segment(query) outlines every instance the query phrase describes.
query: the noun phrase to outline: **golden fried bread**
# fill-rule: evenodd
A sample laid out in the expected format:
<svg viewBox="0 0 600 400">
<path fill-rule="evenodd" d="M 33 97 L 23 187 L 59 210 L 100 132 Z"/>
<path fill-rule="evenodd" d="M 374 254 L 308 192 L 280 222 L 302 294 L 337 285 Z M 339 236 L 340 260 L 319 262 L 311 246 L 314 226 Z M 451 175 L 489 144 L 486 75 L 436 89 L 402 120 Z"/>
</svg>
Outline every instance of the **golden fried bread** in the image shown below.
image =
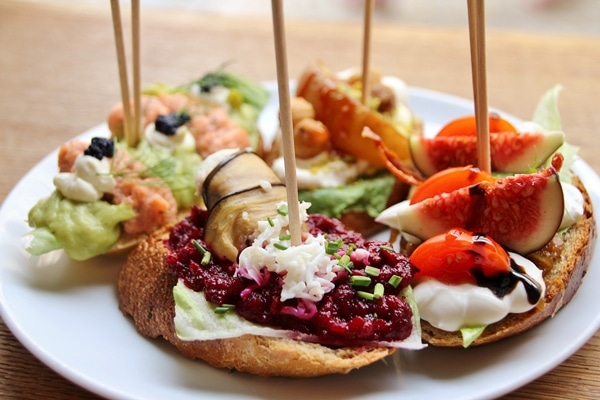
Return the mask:
<svg viewBox="0 0 600 400">
<path fill-rule="evenodd" d="M 131 316 L 138 332 L 148 338 L 163 338 L 173 344 L 185 356 L 202 360 L 215 367 L 230 369 L 262 376 L 281 376 L 298 378 L 313 377 L 336 373 L 344 374 L 377 361 L 393 353 L 395 349 L 379 347 L 334 348 L 294 340 L 247 335 L 235 338 L 203 341 L 183 341 L 176 336 L 174 327 L 175 305 L 173 295 L 173 288 L 178 278 L 172 274 L 164 260 L 167 250 L 163 243 L 170 232 L 167 228 L 151 236 L 132 251 L 119 276 L 118 283 L 119 307 L 124 314 Z"/>
</svg>

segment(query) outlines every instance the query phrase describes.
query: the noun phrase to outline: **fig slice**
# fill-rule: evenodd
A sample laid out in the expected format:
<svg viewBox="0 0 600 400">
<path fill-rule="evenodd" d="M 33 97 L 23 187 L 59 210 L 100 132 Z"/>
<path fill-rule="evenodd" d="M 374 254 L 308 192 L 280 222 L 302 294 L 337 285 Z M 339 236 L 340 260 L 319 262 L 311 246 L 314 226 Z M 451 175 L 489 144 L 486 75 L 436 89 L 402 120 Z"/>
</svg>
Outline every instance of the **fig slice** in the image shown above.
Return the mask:
<svg viewBox="0 0 600 400">
<path fill-rule="evenodd" d="M 564 142 L 564 133 L 557 131 L 543 133 L 537 132 L 518 133 L 508 132 L 490 133 L 491 167 L 493 172 L 512 173 L 528 173 L 533 171 L 545 162 Z M 477 165 L 477 137 L 472 135 L 465 135 L 461 136 L 438 136 L 431 138 L 413 136 L 409 140 L 409 146 L 414 164 L 424 175 L 428 176 L 448 168 L 469 165 Z"/>
<path fill-rule="evenodd" d="M 564 201 L 562 188 L 557 171 L 553 166 L 532 174 L 521 174 L 498 179 L 494 181 L 485 181 L 435 196 L 414 204 L 405 201 L 385 210 L 377 217 L 377 221 L 424 240 L 443 233 L 452 228 L 463 228 L 475 233 L 487 234 L 507 249 L 525 255 L 539 249 L 550 241 L 558 229 L 563 215 Z"/>
</svg>

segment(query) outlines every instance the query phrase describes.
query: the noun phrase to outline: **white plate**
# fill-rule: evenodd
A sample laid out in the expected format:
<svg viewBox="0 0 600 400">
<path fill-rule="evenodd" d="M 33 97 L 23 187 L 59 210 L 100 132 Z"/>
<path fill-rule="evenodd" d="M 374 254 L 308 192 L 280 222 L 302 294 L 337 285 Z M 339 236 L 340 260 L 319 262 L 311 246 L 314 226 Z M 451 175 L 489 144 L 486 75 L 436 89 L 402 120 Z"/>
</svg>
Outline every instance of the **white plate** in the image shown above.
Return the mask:
<svg viewBox="0 0 600 400">
<path fill-rule="evenodd" d="M 6 199 L 0 212 L 0 308 L 2 317 L 16 337 L 36 356 L 60 374 L 93 392 L 109 398 L 179 400 L 205 398 L 234 399 L 295 397 L 300 398 L 358 399 L 476 399 L 493 398 L 509 392 L 535 379 L 555 367 L 579 349 L 600 328 L 600 290 L 600 261 L 595 253 L 588 275 L 572 302 L 553 319 L 517 337 L 494 344 L 466 350 L 428 348 L 422 351 L 401 353 L 398 359 L 378 363 L 345 376 L 332 376 L 309 380 L 267 379 L 211 368 L 201 362 L 186 359 L 162 340 L 148 340 L 137 334 L 132 323 L 118 311 L 115 281 L 123 257 L 102 257 L 92 261 L 80 263 L 67 260 L 60 251 L 38 258 L 29 256 L 23 249 L 23 237 L 29 229 L 24 222 L 28 211 L 40 197 L 45 196 L 52 190 L 51 181 L 56 169 L 54 151 L 25 176 Z M 428 132 L 434 132 L 454 117 L 472 113 L 472 103 L 455 97 L 421 89 L 410 89 L 410 106 L 424 119 Z M 600 179 L 586 163 L 578 160 L 575 169 L 590 191 L 597 215 L 600 214 Z M 277 99 L 274 95 L 262 120 L 264 130 L 271 133 L 276 126 Z M 108 134 L 104 125 L 82 134 L 87 137 Z"/>
</svg>

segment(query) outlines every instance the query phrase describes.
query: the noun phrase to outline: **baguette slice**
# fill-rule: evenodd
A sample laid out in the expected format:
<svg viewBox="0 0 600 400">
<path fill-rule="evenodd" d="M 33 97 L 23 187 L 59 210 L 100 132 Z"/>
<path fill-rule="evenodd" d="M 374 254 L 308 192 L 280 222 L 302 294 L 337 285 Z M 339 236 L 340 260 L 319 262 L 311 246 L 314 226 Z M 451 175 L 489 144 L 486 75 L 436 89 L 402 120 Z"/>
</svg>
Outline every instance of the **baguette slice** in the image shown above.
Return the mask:
<svg viewBox="0 0 600 400">
<path fill-rule="evenodd" d="M 163 260 L 168 251 L 163 243 L 170 233 L 167 227 L 139 244 L 130 254 L 118 278 L 119 309 L 126 315 L 131 316 L 138 332 L 148 338 L 163 338 L 174 345 L 184 356 L 203 360 L 214 367 L 230 369 L 262 376 L 281 376 L 297 378 L 314 377 L 331 374 L 346 374 L 352 370 L 371 364 L 393 353 L 395 349 L 376 347 L 331 348 L 317 344 L 285 339 L 247 335 L 235 338 L 204 341 L 183 341 L 176 336 L 174 327 L 175 305 L 172 291 L 178 279 Z"/>
<path fill-rule="evenodd" d="M 510 314 L 502 320 L 488 326 L 479 338 L 470 345 L 475 346 L 493 342 L 513 336 L 532 328 L 547 319 L 552 317 L 564 306 L 570 301 L 580 286 L 589 266 L 594 250 L 597 234 L 591 200 L 581 181 L 577 179 L 573 182 L 584 195 L 584 214 L 564 233 L 555 235 L 552 241 L 544 247 L 528 256 L 543 272 L 544 279 L 547 287 L 545 296 L 537 307 L 525 313 L 517 314 Z M 448 332 L 436 328 L 422 319 L 421 323 L 423 340 L 433 346 L 446 347 L 462 347 L 462 337 L 460 332 Z"/>
</svg>

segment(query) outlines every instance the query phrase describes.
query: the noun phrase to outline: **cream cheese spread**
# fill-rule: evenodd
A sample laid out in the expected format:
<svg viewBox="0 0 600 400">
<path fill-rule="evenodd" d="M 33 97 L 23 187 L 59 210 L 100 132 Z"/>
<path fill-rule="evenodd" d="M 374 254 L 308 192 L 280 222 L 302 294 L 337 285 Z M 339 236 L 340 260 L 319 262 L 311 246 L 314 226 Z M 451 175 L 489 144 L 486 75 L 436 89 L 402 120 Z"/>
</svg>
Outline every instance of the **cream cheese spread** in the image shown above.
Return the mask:
<svg viewBox="0 0 600 400">
<path fill-rule="evenodd" d="M 422 318 L 438 329 L 453 332 L 465 327 L 472 327 L 486 325 L 499 321 L 510 313 L 522 313 L 532 309 L 536 305 L 529 302 L 524 284 L 520 280 L 512 292 L 502 297 L 496 296 L 490 289 L 471 284 L 448 285 L 432 279 L 426 279 L 416 284 L 413 288 L 414 295 Z M 515 253 L 509 252 L 510 257 L 518 265 L 524 268 L 526 274 L 543 288 L 542 297 L 545 290 L 545 285 L 541 271 L 529 260 Z"/>
<path fill-rule="evenodd" d="M 311 158 L 307 159 L 296 159 L 296 174 L 298 189 L 330 188 L 342 186 L 356 180 L 369 169 L 368 162 L 360 160 L 345 160 L 341 157 L 332 155 L 326 152 L 322 152 Z M 273 161 L 272 168 L 279 178 L 285 180 L 285 169 L 283 156 Z"/>
</svg>

